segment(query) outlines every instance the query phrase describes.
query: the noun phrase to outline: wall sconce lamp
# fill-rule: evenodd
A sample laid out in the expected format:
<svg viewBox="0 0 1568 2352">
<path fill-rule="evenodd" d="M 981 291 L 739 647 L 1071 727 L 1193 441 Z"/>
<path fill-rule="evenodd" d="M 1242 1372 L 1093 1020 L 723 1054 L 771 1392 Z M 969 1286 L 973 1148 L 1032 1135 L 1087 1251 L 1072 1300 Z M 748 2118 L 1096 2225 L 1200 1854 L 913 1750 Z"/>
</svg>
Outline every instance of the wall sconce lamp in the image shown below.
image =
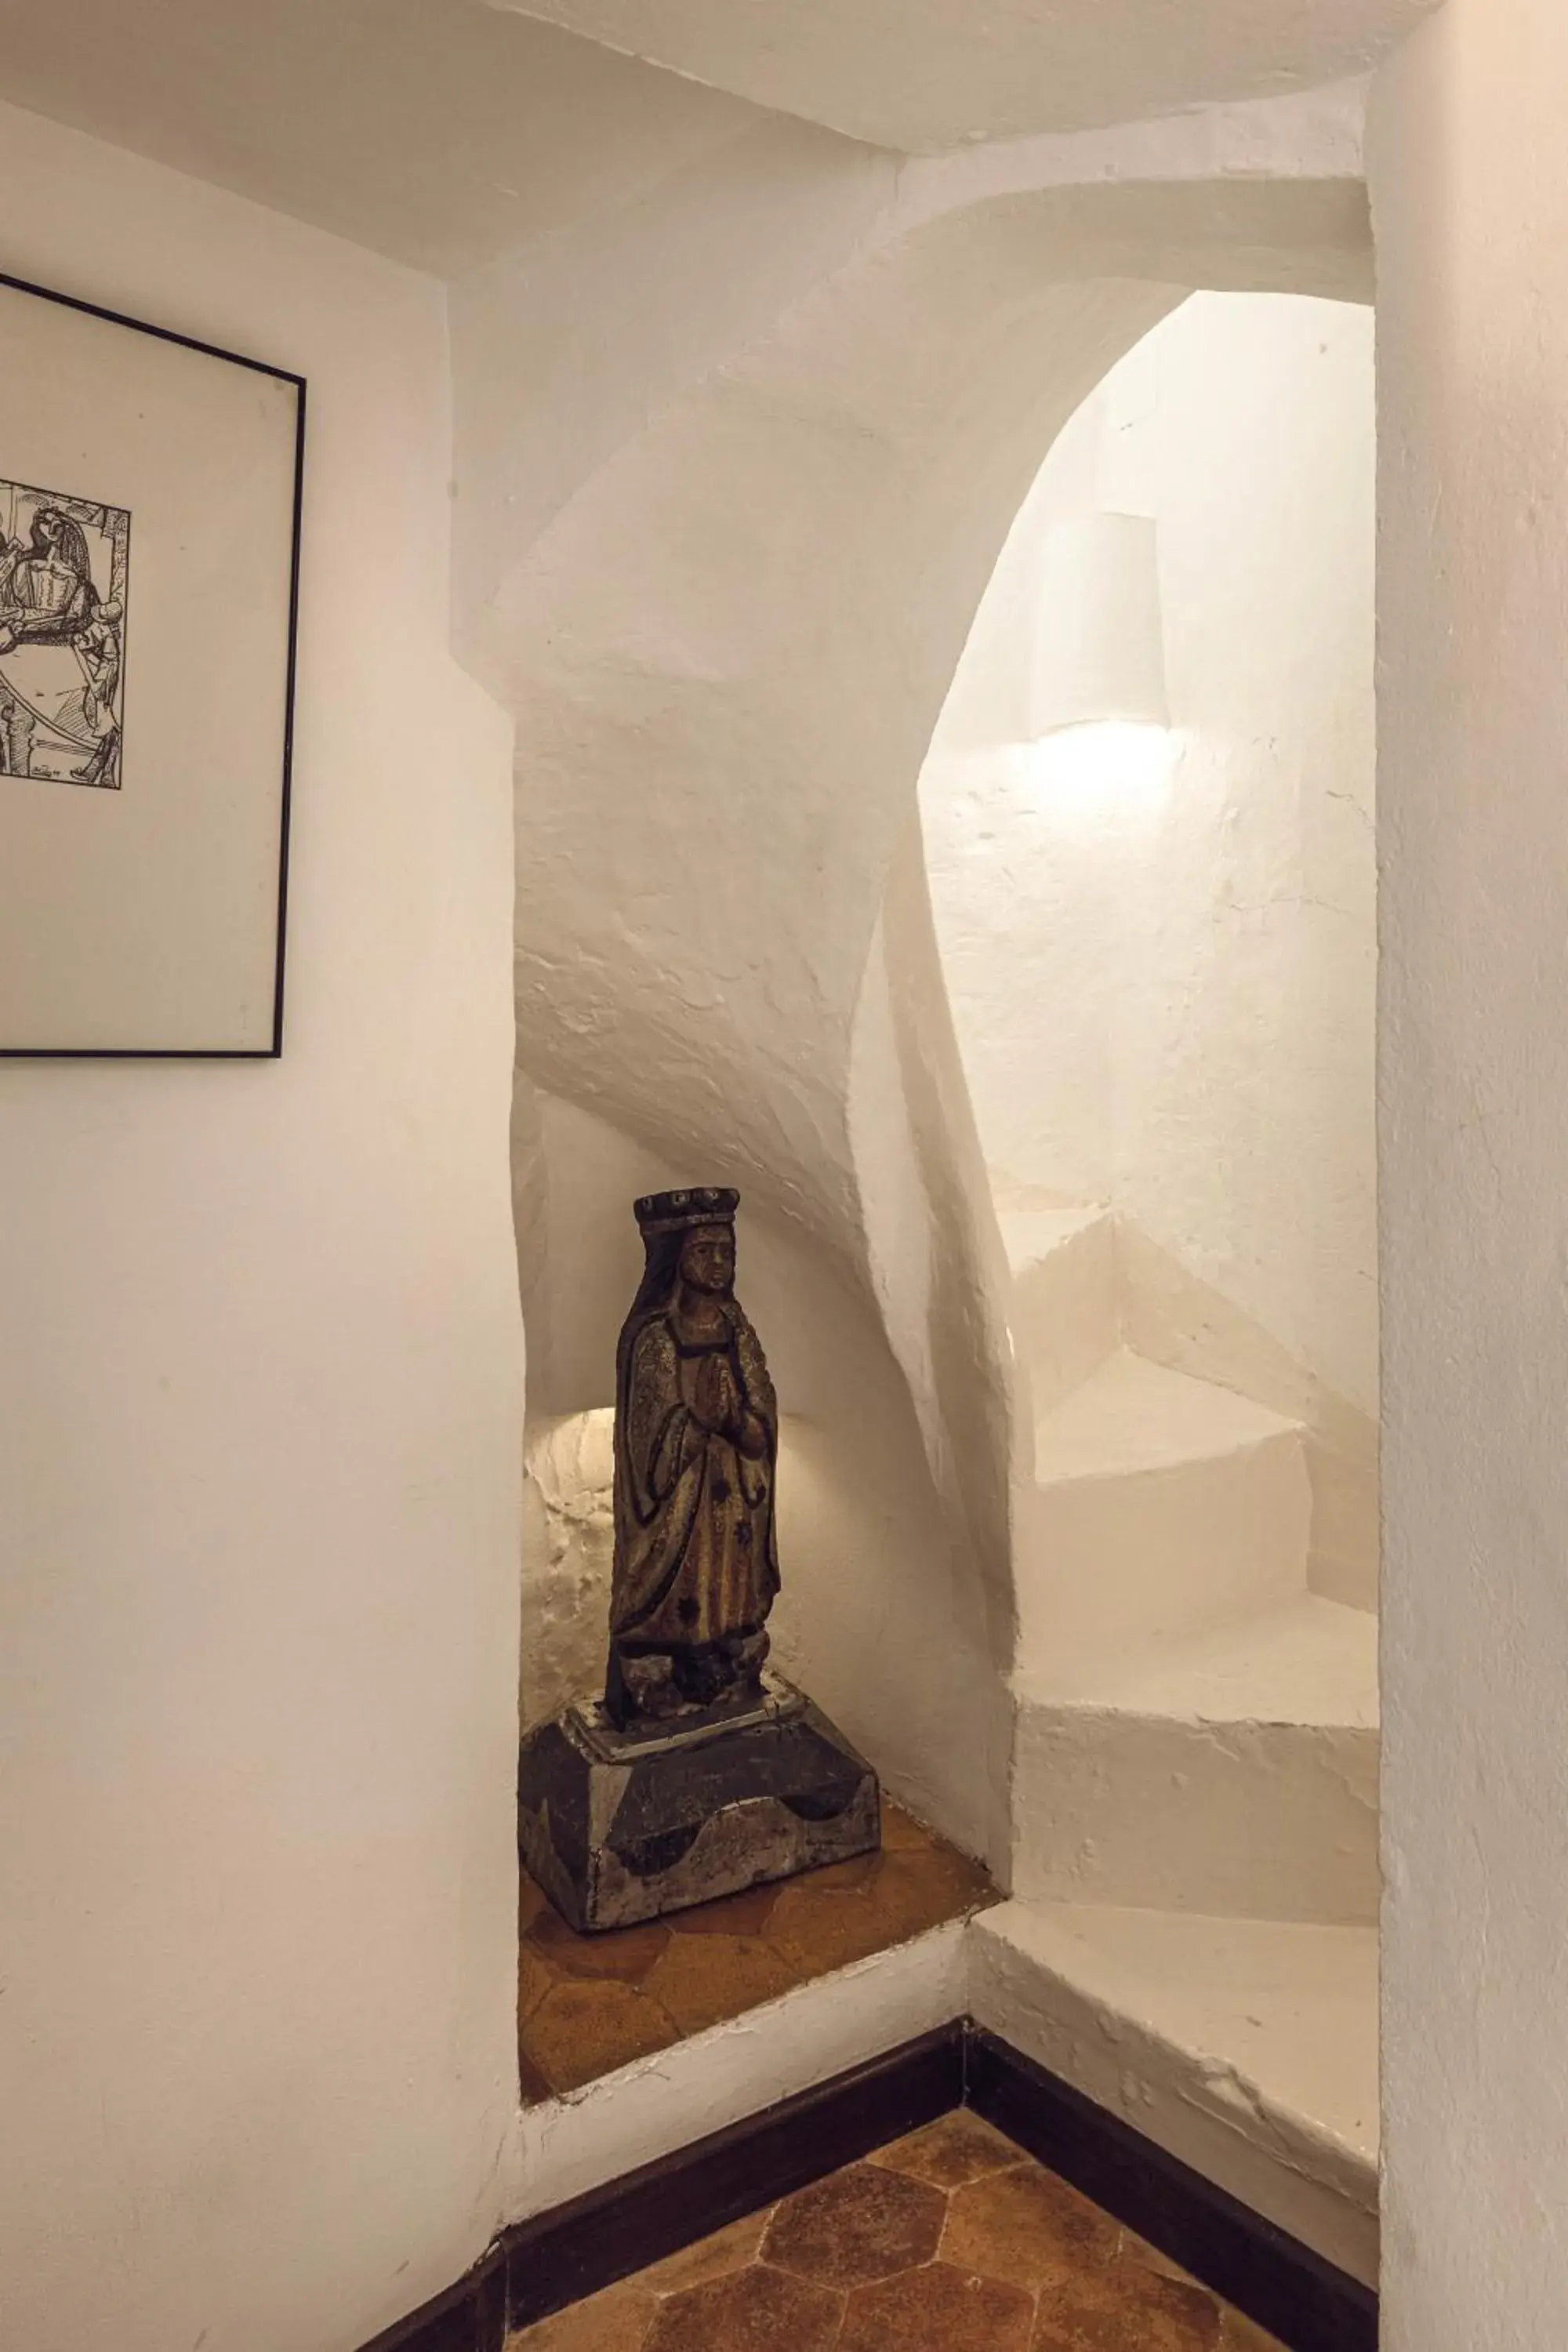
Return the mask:
<svg viewBox="0 0 1568 2352">
<path fill-rule="evenodd" d="M 1042 551 L 1035 652 L 1032 733 L 1037 740 L 1069 727 L 1111 720 L 1168 729 L 1170 723 L 1155 521 L 1148 517 L 1101 510 L 1058 527 L 1047 536 Z"/>
<path fill-rule="evenodd" d="M 1055 795 L 1106 805 L 1158 797 L 1169 779 L 1175 746 L 1171 729 L 1155 521 L 1151 518 L 1103 509 L 1056 527 L 1042 546 L 1032 686 L 1030 765 L 1040 784 Z"/>
</svg>

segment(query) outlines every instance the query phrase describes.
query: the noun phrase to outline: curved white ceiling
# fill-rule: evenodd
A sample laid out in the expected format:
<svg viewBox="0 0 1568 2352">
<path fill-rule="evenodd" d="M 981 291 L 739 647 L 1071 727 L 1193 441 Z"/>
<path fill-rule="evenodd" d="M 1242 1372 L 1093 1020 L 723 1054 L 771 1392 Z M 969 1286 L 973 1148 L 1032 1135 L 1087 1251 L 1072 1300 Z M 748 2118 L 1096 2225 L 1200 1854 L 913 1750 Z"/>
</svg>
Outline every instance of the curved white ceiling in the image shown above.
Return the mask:
<svg viewBox="0 0 1568 2352">
<path fill-rule="evenodd" d="M 1426 10 L 1431 0 L 0 0 L 0 97 L 438 273 L 456 277 L 540 235 L 622 207 L 763 120 L 758 105 L 896 150 L 942 149 L 975 138 L 1120 122 L 1215 99 L 1291 89 L 1353 73 Z"/>
<path fill-rule="evenodd" d="M 494 12 L 478 0 L 0 0 L 0 98 L 253 198 L 421 268 L 455 275 L 541 234 L 623 205 L 760 118 L 742 101 L 632 61 L 548 25 Z"/>
<path fill-rule="evenodd" d="M 712 86 L 870 142 L 925 153 L 975 141 L 1111 124 L 1205 102 L 1271 94 L 1355 75 L 1372 66 L 1436 0 L 487 0 L 492 6 L 547 21 Z"/>
</svg>

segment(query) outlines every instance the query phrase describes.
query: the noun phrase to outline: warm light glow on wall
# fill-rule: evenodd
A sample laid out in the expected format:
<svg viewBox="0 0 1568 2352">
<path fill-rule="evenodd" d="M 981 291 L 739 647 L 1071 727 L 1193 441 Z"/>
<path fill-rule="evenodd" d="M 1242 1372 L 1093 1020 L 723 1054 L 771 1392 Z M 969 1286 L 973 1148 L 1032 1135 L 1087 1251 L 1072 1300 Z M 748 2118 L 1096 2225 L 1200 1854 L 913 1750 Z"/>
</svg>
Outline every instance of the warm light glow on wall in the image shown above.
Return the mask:
<svg viewBox="0 0 1568 2352">
<path fill-rule="evenodd" d="M 1035 808 L 1066 816 L 1124 815 L 1156 811 L 1165 799 L 1180 746 L 1180 736 L 1163 725 L 1121 720 L 1102 720 L 1067 728 L 1016 749 L 1020 785 Z"/>
<path fill-rule="evenodd" d="M 1019 785 L 1029 803 L 1041 812 L 1086 819 L 1154 810 L 1164 801 L 1178 743 L 1170 728 L 1156 526 L 1149 517 L 1100 509 L 1057 526 L 1043 548 L 1031 702 L 1032 740 L 1017 747 Z"/>
</svg>

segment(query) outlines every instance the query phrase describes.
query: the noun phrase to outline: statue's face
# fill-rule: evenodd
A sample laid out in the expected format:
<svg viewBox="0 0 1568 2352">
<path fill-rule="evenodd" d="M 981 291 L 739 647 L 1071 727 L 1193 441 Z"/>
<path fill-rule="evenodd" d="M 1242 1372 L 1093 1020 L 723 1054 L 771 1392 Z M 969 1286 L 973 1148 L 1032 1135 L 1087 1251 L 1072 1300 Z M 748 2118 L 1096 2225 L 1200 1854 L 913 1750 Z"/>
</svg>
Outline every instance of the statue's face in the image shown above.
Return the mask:
<svg viewBox="0 0 1568 2352">
<path fill-rule="evenodd" d="M 735 1246 L 732 1234 L 727 1226 L 716 1225 L 694 1228 L 687 1236 L 681 1250 L 680 1272 L 683 1281 L 692 1288 L 711 1295 L 727 1296 L 732 1287 L 735 1272 Z"/>
</svg>

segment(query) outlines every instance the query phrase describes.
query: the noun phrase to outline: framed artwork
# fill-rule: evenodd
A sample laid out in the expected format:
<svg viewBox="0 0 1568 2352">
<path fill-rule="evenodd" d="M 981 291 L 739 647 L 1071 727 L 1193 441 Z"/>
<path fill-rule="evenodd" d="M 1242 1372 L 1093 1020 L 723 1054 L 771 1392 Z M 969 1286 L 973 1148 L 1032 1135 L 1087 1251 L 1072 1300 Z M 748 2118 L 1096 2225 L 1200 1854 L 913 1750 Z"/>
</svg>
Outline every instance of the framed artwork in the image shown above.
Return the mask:
<svg viewBox="0 0 1568 2352">
<path fill-rule="evenodd" d="M 300 377 L 0 275 L 0 1055 L 275 1056 L 280 1050 L 305 392 Z"/>
</svg>

